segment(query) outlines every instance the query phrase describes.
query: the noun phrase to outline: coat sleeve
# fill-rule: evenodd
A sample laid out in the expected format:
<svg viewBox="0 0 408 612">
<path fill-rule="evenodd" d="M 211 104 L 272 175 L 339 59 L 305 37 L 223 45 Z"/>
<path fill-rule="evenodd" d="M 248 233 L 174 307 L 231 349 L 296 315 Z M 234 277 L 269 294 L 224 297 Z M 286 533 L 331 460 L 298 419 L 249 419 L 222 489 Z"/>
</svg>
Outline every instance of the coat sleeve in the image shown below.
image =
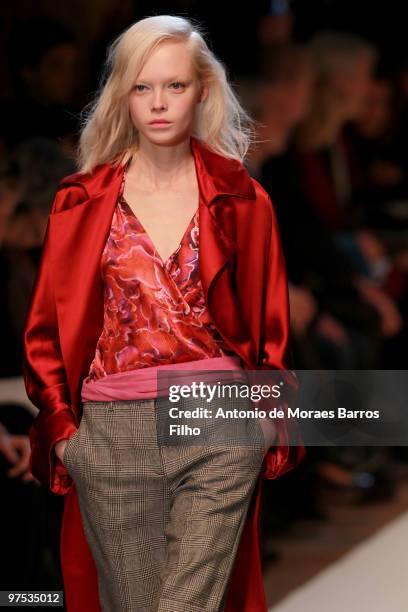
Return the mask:
<svg viewBox="0 0 408 612">
<path fill-rule="evenodd" d="M 31 471 L 38 480 L 56 494 L 65 494 L 72 484 L 72 480 L 62 463 L 55 454 L 54 447 L 58 441 L 72 436 L 77 429 L 76 417 L 70 407 L 70 395 L 60 346 L 58 324 L 53 284 L 51 262 L 51 248 L 49 234 L 49 217 L 46 229 L 40 261 L 25 320 L 23 338 L 24 348 L 22 366 L 24 381 L 27 394 L 32 403 L 40 410 L 29 431 L 31 451 L 30 466 Z M 51 215 L 59 210 L 67 201 L 65 189 L 57 192 L 51 211 Z M 68 196 L 73 196 L 72 189 Z"/>
<path fill-rule="evenodd" d="M 260 193 L 259 197 L 263 205 L 264 225 L 264 240 L 263 244 L 265 257 L 263 274 L 262 327 L 259 362 L 257 370 L 280 370 L 284 383 L 284 388 L 279 405 L 286 417 L 275 419 L 275 425 L 277 432 L 276 443 L 269 448 L 265 459 L 264 476 L 269 479 L 274 479 L 297 466 L 305 458 L 306 450 L 302 442 L 299 428 L 295 420 L 287 417 L 287 406 L 295 396 L 298 388 L 297 376 L 293 370 L 293 362 L 290 343 L 290 326 L 288 286 L 286 267 L 276 214 L 270 197 L 264 189 L 257 184 Z M 271 401 L 266 398 L 264 409 L 276 406 L 276 400 Z"/>
</svg>

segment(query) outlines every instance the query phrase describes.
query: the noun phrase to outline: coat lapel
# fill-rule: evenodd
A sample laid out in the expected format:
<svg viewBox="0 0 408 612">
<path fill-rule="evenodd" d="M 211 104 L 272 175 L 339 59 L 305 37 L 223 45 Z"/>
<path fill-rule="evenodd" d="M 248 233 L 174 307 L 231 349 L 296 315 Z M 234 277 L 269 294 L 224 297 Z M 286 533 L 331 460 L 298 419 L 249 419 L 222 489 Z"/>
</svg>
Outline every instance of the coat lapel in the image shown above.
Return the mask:
<svg viewBox="0 0 408 612">
<path fill-rule="evenodd" d="M 100 270 L 100 259 L 110 228 L 120 182 L 116 180 L 106 194 L 102 194 L 72 208 L 50 216 L 50 233 L 53 249 L 51 258 L 54 278 L 55 296 L 60 335 L 60 343 L 64 362 L 66 367 L 71 394 L 71 398 L 79 400 L 78 395 L 80 381 L 84 373 L 85 364 L 91 362 L 95 353 L 96 344 L 103 327 L 104 304 L 103 293 L 103 282 Z"/>
<path fill-rule="evenodd" d="M 205 296 L 208 297 L 213 284 L 227 264 L 231 262 L 237 249 L 237 245 L 226 233 L 217 220 L 217 207 L 222 205 L 225 197 L 238 197 L 250 199 L 255 199 L 256 195 L 254 187 L 247 171 L 238 161 L 226 158 L 213 152 L 201 141 L 192 136 L 191 142 L 200 194 L 199 217 L 200 232 L 199 237 L 199 258 L 200 276 Z"/>
<path fill-rule="evenodd" d="M 80 402 L 80 385 L 82 378 L 86 377 L 95 352 L 96 344 L 103 328 L 104 302 L 104 290 L 100 267 L 101 256 L 108 237 L 125 167 L 106 164 L 90 179 L 77 174 L 64 180 L 66 186 L 82 183 L 88 194 L 87 199 L 50 216 L 50 236 L 52 247 L 51 257 L 62 354 L 67 371 L 72 400 L 78 406 Z M 194 158 L 199 189 L 199 207 L 200 245 L 199 256 L 200 276 L 208 305 L 208 296 L 218 278 L 232 260 L 237 247 L 220 226 L 216 216 L 217 206 L 222 205 L 223 197 L 239 197 L 255 199 L 255 191 L 247 171 L 239 162 L 224 157 L 213 152 L 195 137 L 191 137 L 191 148 Z"/>
</svg>

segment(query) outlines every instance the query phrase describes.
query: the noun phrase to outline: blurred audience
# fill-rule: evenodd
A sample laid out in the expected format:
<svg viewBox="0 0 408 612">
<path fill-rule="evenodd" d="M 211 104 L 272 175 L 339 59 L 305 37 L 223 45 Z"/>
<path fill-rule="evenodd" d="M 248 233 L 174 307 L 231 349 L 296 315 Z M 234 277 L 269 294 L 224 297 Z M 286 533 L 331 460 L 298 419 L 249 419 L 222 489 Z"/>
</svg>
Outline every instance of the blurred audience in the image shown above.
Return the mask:
<svg viewBox="0 0 408 612">
<path fill-rule="evenodd" d="M 263 71 L 258 84 L 257 105 L 252 104 L 252 113 L 259 123 L 258 142 L 246 162 L 249 171 L 270 194 L 277 216 L 288 269 L 294 359 L 297 369 L 360 369 L 405 368 L 408 362 L 404 347 L 407 341 L 406 279 L 406 261 L 404 251 L 390 252 L 372 220 L 370 195 L 375 187 L 370 183 L 371 163 L 383 150 L 394 151 L 392 138 L 385 129 L 391 110 L 369 117 L 367 108 L 373 95 L 384 96 L 378 103 L 391 104 L 392 96 L 374 77 L 379 54 L 373 46 L 355 35 L 327 31 L 318 34 L 306 44 L 288 43 L 275 46 L 264 53 Z M 350 447 L 326 448 L 309 448 L 306 459 L 298 470 L 276 482 L 264 484 L 264 556 L 273 560 L 276 556 L 273 546 L 273 533 L 286 528 L 297 518 L 325 519 L 324 512 L 320 506 L 319 484 L 360 491 L 361 499 L 374 500 L 393 495 L 395 487 L 392 468 L 393 452 L 387 448 L 368 447 L 357 453 Z M 392 177 L 403 195 L 404 170 L 398 167 L 400 159 L 396 153 L 392 159 L 394 166 L 389 171 L 389 187 Z M 377 141 L 371 149 L 371 140 L 384 138 L 384 149 Z M 274 507 L 277 494 L 281 500 L 279 513 Z M 360 160 L 360 149 L 365 146 L 365 156 Z"/>
<path fill-rule="evenodd" d="M 48 218 L 53 198 L 61 178 L 73 171 L 73 164 L 62 152 L 57 143 L 44 139 L 33 139 L 19 144 L 13 152 L 0 161 L 0 239 L 1 335 L 3 340 L 0 361 L 0 377 L 21 376 L 22 340 L 25 317 L 36 273 Z M 7 567 L 2 575 L 3 588 L 35 590 L 47 588 L 62 589 L 59 561 L 59 531 L 64 501 L 38 485 L 29 469 L 29 453 L 30 447 L 28 433 L 33 417 L 24 406 L 4 404 L 0 404 L 0 476 L 2 495 L 9 501 L 1 507 L 0 534 L 3 548 L 7 555 Z"/>
<path fill-rule="evenodd" d="M 408 164 L 405 154 L 408 131 L 408 60 L 396 71 L 380 71 L 381 54 L 373 44 L 354 34 L 323 30 L 301 44 L 293 40 L 295 12 L 291 1 L 273 0 L 263 12 L 258 25 L 258 64 L 246 79 L 235 79 L 240 97 L 258 123 L 257 141 L 245 161 L 248 170 L 270 194 L 277 216 L 288 269 L 294 361 L 296 369 L 407 369 L 408 254 Z M 39 16 L 16 24 L 9 41 L 10 73 L 14 78 L 12 94 L 0 101 L 0 310 L 3 350 L 0 357 L 0 377 L 21 376 L 22 336 L 25 316 L 38 265 L 52 201 L 60 179 L 75 170 L 73 161 L 83 94 L 96 88 L 107 45 L 142 8 L 127 0 L 119 6 L 109 0 L 98 17 L 93 10 L 88 24 L 75 17 L 75 35 L 58 21 Z M 28 430 L 33 418 L 20 406 L 4 406 L 0 418 L 0 478 L 10 504 L 3 508 L 2 541 L 10 552 L 5 588 L 62 588 L 58 554 L 59 524 L 63 500 L 43 490 L 32 478 L 27 464 Z M 320 499 L 323 487 L 357 491 L 360 500 L 371 502 L 394 495 L 393 460 L 407 461 L 406 449 L 334 447 L 309 447 L 303 465 L 275 481 L 264 481 L 263 524 L 263 560 L 277 560 L 273 537 L 298 519 L 329 520 Z M 17 548 L 12 545 L 16 532 L 19 536 Z M 31 517 L 23 526 L 28 510 Z M 47 530 L 46 521 L 55 521 Z M 89 81 L 80 82 L 85 73 Z"/>
<path fill-rule="evenodd" d="M 9 53 L 14 79 L 14 94 L 11 99 L 3 100 L 0 105 L 0 146 L 10 148 L 27 139 L 34 137 L 43 137 L 55 140 L 68 152 L 72 152 L 76 141 L 76 134 L 78 130 L 78 109 L 75 104 L 79 56 L 75 38 L 69 31 L 57 22 L 44 18 L 37 18 L 17 24 L 14 32 L 11 37 Z"/>
<path fill-rule="evenodd" d="M 51 205 L 60 180 L 66 175 L 74 171 L 74 164 L 61 150 L 55 142 L 45 139 L 33 139 L 22 143 L 3 162 L 3 171 L 0 175 L 0 209 L 3 219 L 0 244 L 1 300 L 3 315 L 1 325 L 6 341 L 2 367 L 0 371 L 1 376 L 21 375 L 22 339 L 26 312 L 36 274 L 46 227 Z"/>
</svg>

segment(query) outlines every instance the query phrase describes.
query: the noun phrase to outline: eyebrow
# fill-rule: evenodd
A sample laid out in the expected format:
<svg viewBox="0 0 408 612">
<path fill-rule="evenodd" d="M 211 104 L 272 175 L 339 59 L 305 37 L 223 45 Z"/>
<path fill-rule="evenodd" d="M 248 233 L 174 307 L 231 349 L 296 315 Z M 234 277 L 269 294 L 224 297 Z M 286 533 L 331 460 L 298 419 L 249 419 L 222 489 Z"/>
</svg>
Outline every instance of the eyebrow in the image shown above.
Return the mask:
<svg viewBox="0 0 408 612">
<path fill-rule="evenodd" d="M 191 79 L 191 77 L 187 77 L 177 76 L 178 75 L 170 77 L 164 80 L 166 81 L 170 81 L 187 80 Z M 139 78 L 138 78 L 134 80 L 136 81 L 135 82 L 141 81 L 141 82 L 150 84 L 151 83 L 147 80 Z"/>
</svg>

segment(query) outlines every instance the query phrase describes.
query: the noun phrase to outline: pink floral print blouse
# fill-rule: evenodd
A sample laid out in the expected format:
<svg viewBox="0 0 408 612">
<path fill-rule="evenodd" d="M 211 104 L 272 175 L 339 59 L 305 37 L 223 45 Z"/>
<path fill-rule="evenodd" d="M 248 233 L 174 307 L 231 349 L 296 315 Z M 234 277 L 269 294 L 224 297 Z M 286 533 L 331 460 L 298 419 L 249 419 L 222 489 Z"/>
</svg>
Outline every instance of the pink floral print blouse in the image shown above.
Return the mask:
<svg viewBox="0 0 408 612">
<path fill-rule="evenodd" d="M 172 363 L 179 363 L 234 354 L 215 329 L 206 307 L 200 279 L 198 262 L 199 246 L 198 208 L 192 218 L 177 248 L 164 263 L 149 236 L 123 196 L 124 180 L 113 216 L 110 234 L 106 242 L 101 260 L 101 272 L 104 282 L 104 326 L 98 342 L 87 380 L 92 381 L 110 374 Z"/>
</svg>

